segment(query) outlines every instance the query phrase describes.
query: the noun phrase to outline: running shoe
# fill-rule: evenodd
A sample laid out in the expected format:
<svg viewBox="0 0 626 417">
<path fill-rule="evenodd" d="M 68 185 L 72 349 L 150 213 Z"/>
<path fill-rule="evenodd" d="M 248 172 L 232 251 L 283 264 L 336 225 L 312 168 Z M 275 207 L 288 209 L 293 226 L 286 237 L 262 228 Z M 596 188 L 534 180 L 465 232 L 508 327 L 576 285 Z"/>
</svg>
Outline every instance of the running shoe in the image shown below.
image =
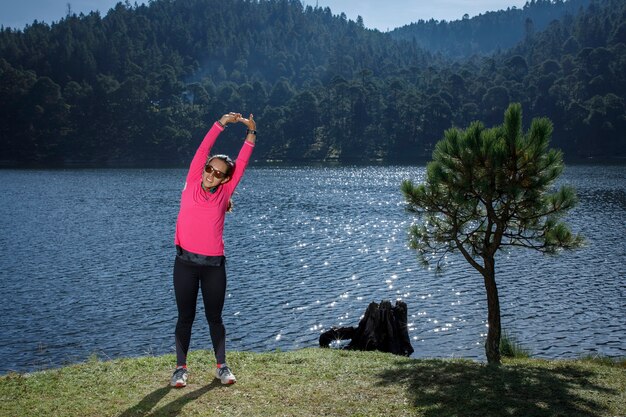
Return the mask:
<svg viewBox="0 0 626 417">
<path fill-rule="evenodd" d="M 171 378 L 171 380 L 170 385 L 174 387 L 181 388 L 186 386 L 187 385 L 188 373 L 187 369 L 182 367 L 180 368 L 176 368 Z"/>
<path fill-rule="evenodd" d="M 217 368 L 215 374 L 216 378 L 220 380 L 222 384 L 233 384 L 237 381 L 235 377 L 231 370 L 226 366 L 222 366 L 221 368 Z"/>
</svg>

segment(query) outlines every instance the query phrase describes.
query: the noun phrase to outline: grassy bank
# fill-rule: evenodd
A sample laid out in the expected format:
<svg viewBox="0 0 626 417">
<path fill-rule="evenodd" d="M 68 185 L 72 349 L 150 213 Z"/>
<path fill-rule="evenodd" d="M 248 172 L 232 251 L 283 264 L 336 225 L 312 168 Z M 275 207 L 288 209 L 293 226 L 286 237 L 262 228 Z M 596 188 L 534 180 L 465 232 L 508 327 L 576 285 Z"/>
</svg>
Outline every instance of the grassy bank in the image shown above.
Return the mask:
<svg viewBox="0 0 626 417">
<path fill-rule="evenodd" d="M 173 355 L 109 361 L 92 360 L 86 363 L 32 374 L 10 374 L 0 378 L 0 416 L 220 416 L 434 416 L 626 416 L 626 369 L 623 361 L 618 364 L 605 360 L 548 361 L 533 359 L 508 360 L 498 368 L 466 360 L 415 360 L 374 352 L 354 352 L 326 349 L 305 349 L 291 352 L 256 353 L 236 352 L 229 353 L 229 362 L 239 380 L 234 386 L 223 386 L 214 379 L 210 352 L 193 352 L 190 356 L 190 383 L 185 389 L 169 389 L 168 383 L 174 361 Z"/>
</svg>

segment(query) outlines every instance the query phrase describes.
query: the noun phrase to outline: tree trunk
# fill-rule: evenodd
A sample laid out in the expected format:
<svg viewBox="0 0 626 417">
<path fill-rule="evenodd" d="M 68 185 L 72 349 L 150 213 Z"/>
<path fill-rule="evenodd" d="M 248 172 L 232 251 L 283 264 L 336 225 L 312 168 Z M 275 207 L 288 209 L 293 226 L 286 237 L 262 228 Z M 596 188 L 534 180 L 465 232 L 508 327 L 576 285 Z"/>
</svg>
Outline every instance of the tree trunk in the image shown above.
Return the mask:
<svg viewBox="0 0 626 417">
<path fill-rule="evenodd" d="M 500 310 L 498 293 L 495 278 L 495 262 L 493 257 L 483 259 L 485 262 L 485 267 L 483 273 L 484 281 L 487 294 L 488 312 L 488 329 L 487 338 L 485 344 L 485 348 L 488 364 L 500 364 L 501 357 L 499 348 L 501 333 Z"/>
</svg>

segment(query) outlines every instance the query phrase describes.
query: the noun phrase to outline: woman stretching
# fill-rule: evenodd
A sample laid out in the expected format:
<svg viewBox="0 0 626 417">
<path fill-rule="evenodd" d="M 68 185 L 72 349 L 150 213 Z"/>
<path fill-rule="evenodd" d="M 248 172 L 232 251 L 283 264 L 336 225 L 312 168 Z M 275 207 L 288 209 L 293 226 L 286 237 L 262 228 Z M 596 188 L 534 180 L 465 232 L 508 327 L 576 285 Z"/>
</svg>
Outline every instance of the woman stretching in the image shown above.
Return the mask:
<svg viewBox="0 0 626 417">
<path fill-rule="evenodd" d="M 226 364 L 225 353 L 225 329 L 222 318 L 226 287 L 226 275 L 223 236 L 225 213 L 230 209 L 230 198 L 243 175 L 254 147 L 256 136 L 256 126 L 252 113 L 247 120 L 241 114 L 232 112 L 223 116 L 212 126 L 196 152 L 191 164 L 182 193 L 175 234 L 176 256 L 173 275 L 174 289 L 178 313 L 175 335 L 177 366 L 171 379 L 171 385 L 177 387 L 186 387 L 188 375 L 186 359 L 190 343 L 192 326 L 195 316 L 198 291 L 201 291 L 217 365 L 215 376 L 224 384 L 232 384 L 236 382 L 236 378 Z M 235 162 L 225 155 L 208 155 L 217 138 L 227 125 L 236 122 L 241 122 L 248 127 L 245 141 Z"/>
</svg>

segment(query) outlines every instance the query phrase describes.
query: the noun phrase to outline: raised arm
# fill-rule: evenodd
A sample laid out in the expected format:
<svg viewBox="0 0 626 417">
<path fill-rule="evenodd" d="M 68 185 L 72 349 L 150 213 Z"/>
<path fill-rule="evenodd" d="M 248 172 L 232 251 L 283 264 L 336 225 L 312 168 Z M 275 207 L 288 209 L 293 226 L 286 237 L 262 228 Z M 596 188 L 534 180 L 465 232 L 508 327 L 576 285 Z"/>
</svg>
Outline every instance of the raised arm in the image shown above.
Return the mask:
<svg viewBox="0 0 626 417">
<path fill-rule="evenodd" d="M 247 119 L 240 116 L 237 121 L 242 123 L 247 126 L 246 138 L 235 162 L 235 169 L 230 181 L 225 184 L 232 192 L 236 187 L 241 179 L 248 164 L 256 141 L 256 124 L 251 113 L 248 119 Z"/>
<path fill-rule="evenodd" d="M 209 131 L 205 136 L 202 142 L 196 152 L 191 162 L 187 177 L 187 183 L 197 180 L 201 180 L 202 176 L 202 172 L 206 163 L 207 158 L 211 149 L 220 133 L 223 131 L 228 124 L 237 122 L 241 115 L 240 113 L 231 112 L 224 115 L 217 121 L 213 125 Z"/>
</svg>

